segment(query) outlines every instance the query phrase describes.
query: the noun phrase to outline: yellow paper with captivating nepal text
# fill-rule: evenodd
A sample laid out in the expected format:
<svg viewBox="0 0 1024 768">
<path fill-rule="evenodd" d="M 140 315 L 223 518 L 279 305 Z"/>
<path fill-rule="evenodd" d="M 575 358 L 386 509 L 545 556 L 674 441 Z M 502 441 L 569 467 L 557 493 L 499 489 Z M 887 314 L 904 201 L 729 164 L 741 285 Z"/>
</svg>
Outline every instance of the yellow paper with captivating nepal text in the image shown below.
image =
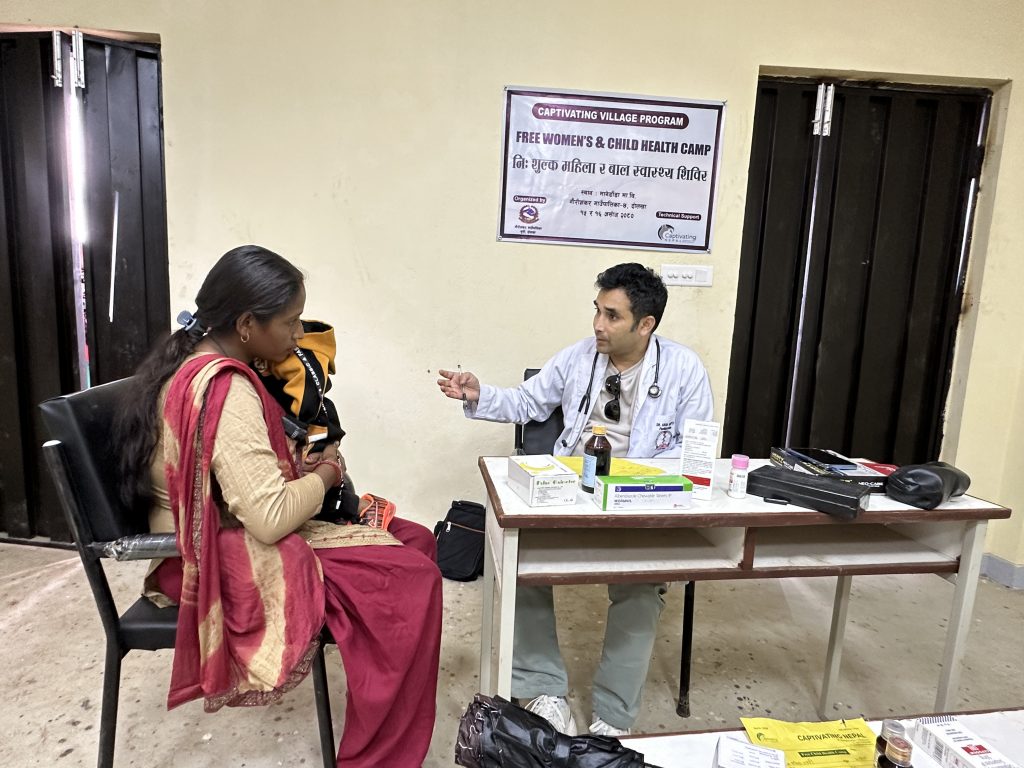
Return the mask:
<svg viewBox="0 0 1024 768">
<path fill-rule="evenodd" d="M 629 459 L 612 457 L 609 475 L 616 476 L 644 476 L 664 474 L 664 470 L 637 463 Z M 583 457 L 575 456 L 558 456 L 558 460 L 582 477 Z"/>
<path fill-rule="evenodd" d="M 821 722 L 802 722 L 794 723 L 766 718 L 740 718 L 750 741 L 757 745 L 782 750 L 785 754 L 787 768 L 870 768 L 874 763 L 875 734 L 862 718 Z"/>
</svg>

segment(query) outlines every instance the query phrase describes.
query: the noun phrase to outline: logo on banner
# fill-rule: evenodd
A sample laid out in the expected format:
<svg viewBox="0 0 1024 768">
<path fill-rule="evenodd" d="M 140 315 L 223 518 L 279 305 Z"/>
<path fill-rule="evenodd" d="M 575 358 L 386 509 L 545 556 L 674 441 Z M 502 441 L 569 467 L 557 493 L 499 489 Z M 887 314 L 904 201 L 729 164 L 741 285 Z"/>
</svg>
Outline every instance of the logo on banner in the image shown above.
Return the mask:
<svg viewBox="0 0 1024 768">
<path fill-rule="evenodd" d="M 533 205 L 523 205 L 519 211 L 519 220 L 525 224 L 533 224 L 539 220 L 539 209 Z"/>
<path fill-rule="evenodd" d="M 657 230 L 658 238 L 663 241 L 671 243 L 692 242 L 696 242 L 696 235 L 689 233 L 681 233 L 677 234 L 674 227 L 669 224 L 664 224 Z"/>
</svg>

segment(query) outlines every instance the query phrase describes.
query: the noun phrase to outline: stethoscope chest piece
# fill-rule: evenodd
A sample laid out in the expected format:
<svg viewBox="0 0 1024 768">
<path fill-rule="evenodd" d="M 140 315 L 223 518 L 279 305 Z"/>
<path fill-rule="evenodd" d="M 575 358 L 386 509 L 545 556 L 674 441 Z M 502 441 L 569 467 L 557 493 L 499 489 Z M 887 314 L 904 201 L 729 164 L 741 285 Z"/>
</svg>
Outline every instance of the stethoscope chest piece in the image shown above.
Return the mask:
<svg viewBox="0 0 1024 768">
<path fill-rule="evenodd" d="M 658 383 L 660 375 L 660 341 L 655 337 L 656 351 L 656 359 L 655 376 L 654 381 L 648 390 L 648 396 L 654 399 L 659 398 L 662 392 L 661 388 Z"/>
</svg>

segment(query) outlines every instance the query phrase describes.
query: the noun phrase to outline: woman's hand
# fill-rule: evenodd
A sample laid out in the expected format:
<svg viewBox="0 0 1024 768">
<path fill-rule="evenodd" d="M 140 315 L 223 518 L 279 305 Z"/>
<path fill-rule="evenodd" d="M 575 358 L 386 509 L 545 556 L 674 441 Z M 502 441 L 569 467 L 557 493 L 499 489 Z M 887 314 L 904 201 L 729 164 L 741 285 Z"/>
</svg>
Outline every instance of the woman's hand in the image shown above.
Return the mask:
<svg viewBox="0 0 1024 768">
<path fill-rule="evenodd" d="M 347 471 L 347 466 L 343 457 L 339 451 L 339 443 L 327 443 L 322 451 L 308 453 L 305 459 L 307 471 L 311 470 L 324 481 L 325 489 L 342 485 Z M 337 463 L 337 468 L 333 465 Z"/>
</svg>

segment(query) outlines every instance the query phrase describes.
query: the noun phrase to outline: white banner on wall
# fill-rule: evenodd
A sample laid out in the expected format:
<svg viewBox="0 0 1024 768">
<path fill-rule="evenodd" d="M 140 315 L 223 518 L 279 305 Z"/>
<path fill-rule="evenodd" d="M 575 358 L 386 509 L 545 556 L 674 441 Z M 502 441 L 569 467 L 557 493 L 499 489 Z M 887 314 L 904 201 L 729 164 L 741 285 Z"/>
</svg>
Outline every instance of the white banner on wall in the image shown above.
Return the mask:
<svg viewBox="0 0 1024 768">
<path fill-rule="evenodd" d="M 718 102 L 506 87 L 502 192 L 497 239 L 676 251 L 709 252 L 725 104 Z"/>
</svg>

